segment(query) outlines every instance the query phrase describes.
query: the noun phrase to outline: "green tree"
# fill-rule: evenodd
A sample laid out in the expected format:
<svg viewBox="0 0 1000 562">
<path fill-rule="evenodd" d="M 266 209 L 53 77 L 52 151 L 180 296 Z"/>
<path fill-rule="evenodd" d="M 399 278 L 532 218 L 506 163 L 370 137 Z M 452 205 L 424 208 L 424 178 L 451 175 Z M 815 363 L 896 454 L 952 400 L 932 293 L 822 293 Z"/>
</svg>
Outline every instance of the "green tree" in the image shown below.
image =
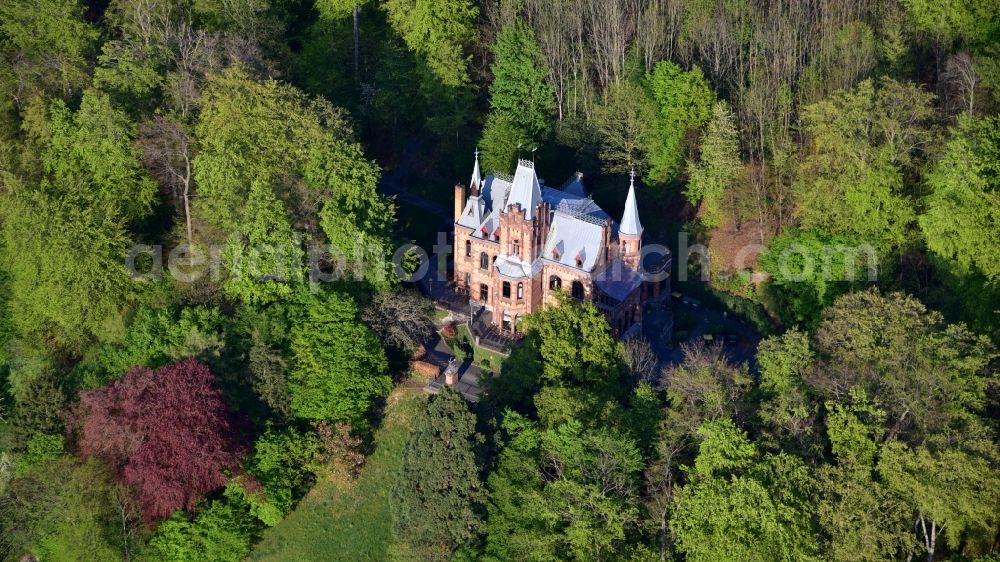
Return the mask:
<svg viewBox="0 0 1000 562">
<path fill-rule="evenodd" d="M 256 529 L 253 519 L 243 506 L 227 497 L 223 499 L 204 502 L 194 515 L 179 511 L 161 523 L 149 540 L 147 548 L 143 552 L 146 558 L 158 562 L 179 562 L 186 561 L 209 562 L 237 562 L 244 559 L 249 552 L 252 537 Z"/>
<path fill-rule="evenodd" d="M 806 230 L 790 229 L 772 239 L 767 248 L 759 257 L 758 268 L 769 275 L 762 292 L 772 300 L 775 311 L 785 324 L 812 327 L 819 321 L 822 311 L 840 295 L 874 281 L 879 272 L 880 260 L 878 249 L 857 238 L 846 235 L 831 235 L 819 229 Z"/>
<path fill-rule="evenodd" d="M 365 417 L 375 400 L 388 394 L 391 385 L 385 353 L 373 332 L 358 320 L 358 309 L 352 298 L 342 293 L 329 292 L 316 295 L 306 294 L 299 297 L 298 310 L 294 314 L 291 333 L 292 364 L 288 380 L 291 397 L 291 408 L 296 417 L 312 420 L 346 421 L 356 428 L 367 426 Z"/>
<path fill-rule="evenodd" d="M 11 101 L 16 93 L 23 101 L 35 95 L 50 95 L 58 97 L 68 97 L 78 92 L 89 83 L 90 58 L 100 31 L 84 19 L 84 5 L 76 0 L 14 0 L 0 5 L 0 47 L 5 63 L 12 71 L 9 75 L 0 72 L 0 88 Z"/>
<path fill-rule="evenodd" d="M 133 297 L 134 289 L 123 258 L 132 244 L 124 227 L 147 218 L 156 197 L 156 185 L 143 172 L 133 142 L 136 130 L 126 115 L 113 107 L 107 95 L 94 90 L 85 91 L 77 111 L 73 112 L 60 100 L 53 102 L 47 117 L 26 125 L 29 141 L 26 150 L 39 150 L 40 177 L 22 178 L 9 174 L 2 179 L 6 193 L 0 204 L 3 226 L 3 261 L 9 275 L 13 321 L 19 333 L 52 338 L 60 345 L 78 349 L 90 339 L 119 337 L 121 308 Z"/>
<path fill-rule="evenodd" d="M 134 296 L 134 286 L 125 267 L 123 254 L 132 245 L 115 210 L 100 206 L 94 207 L 79 195 L 48 195 L 49 185 L 44 179 L 40 190 L 9 193 L 0 201 L 2 232 L 3 265 L 9 274 L 11 295 L 9 307 L 13 322 L 19 333 L 50 340 L 67 348 L 80 349 L 90 341 L 117 337 L 121 330 L 121 310 Z"/>
<path fill-rule="evenodd" d="M 388 0 L 381 5 L 388 15 L 389 22 L 411 50 L 425 61 L 429 69 L 443 85 L 450 87 L 463 86 L 469 82 L 467 66 L 472 56 L 464 52 L 476 37 L 475 22 L 479 11 L 469 0 Z"/>
<path fill-rule="evenodd" d="M 429 557 L 448 556 L 458 548 L 476 542 L 482 529 L 486 493 L 479 476 L 475 449 L 483 439 L 475 430 L 476 420 L 462 397 L 446 386 L 439 394 L 431 397 L 415 419 L 403 455 L 401 468 L 392 491 L 395 534 L 410 543 L 427 549 Z"/>
<path fill-rule="evenodd" d="M 995 251 L 1000 244 L 1000 167 L 997 163 L 1000 158 L 1000 118 L 995 117 L 977 120 L 968 116 L 961 116 L 946 145 L 941 159 L 934 164 L 925 178 L 930 191 L 925 200 L 927 210 L 918 218 L 929 249 L 952 265 L 960 273 L 977 272 L 993 282 L 1000 280 L 1000 264 Z"/>
<path fill-rule="evenodd" d="M 617 386 L 625 371 L 618 349 L 619 344 L 612 335 L 606 320 L 592 303 L 575 303 L 562 295 L 559 306 L 549 308 L 525 318 L 523 325 L 524 332 L 531 341 L 528 345 L 536 349 L 540 363 L 530 368 L 540 369 L 542 383 L 549 385 L 569 385 L 586 386 L 608 392 Z M 574 334 L 574 338 L 567 338 L 565 334 Z"/>
<path fill-rule="evenodd" d="M 96 460 L 81 462 L 70 457 L 62 457 L 39 464 L 11 482 L 0 506 L 0 551 L 17 559 L 29 552 L 40 559 L 73 561 L 126 559 L 133 553 L 141 527 L 141 513 L 126 489 L 111 484 L 109 468 Z"/>
<path fill-rule="evenodd" d="M 534 139 L 541 140 L 550 129 L 555 105 L 554 93 L 546 78 L 546 73 L 539 66 L 540 52 L 532 30 L 522 20 L 515 20 L 500 31 L 493 48 L 496 59 L 491 69 L 495 78 L 489 89 L 491 111 L 505 115 L 520 129 L 524 131 Z"/>
<path fill-rule="evenodd" d="M 80 197 L 94 202 L 95 206 L 108 206 L 128 222 L 134 223 L 146 217 L 151 212 L 157 193 L 156 184 L 143 172 L 135 142 L 135 126 L 123 112 L 115 108 L 107 95 L 91 89 L 84 93 L 79 109 L 74 113 L 61 101 L 54 102 L 50 114 L 47 146 L 41 156 L 43 168 L 53 185 L 76 191 Z"/>
<path fill-rule="evenodd" d="M 726 102 L 720 101 L 715 104 L 712 111 L 712 117 L 708 124 L 700 145 L 701 156 L 698 162 L 688 162 L 689 179 L 685 192 L 688 201 L 695 205 L 702 203 L 701 223 L 710 228 L 718 227 L 722 222 L 722 201 L 725 191 L 732 188 L 731 184 L 739 174 L 742 164 L 734 115 Z"/>
<path fill-rule="evenodd" d="M 827 432 L 836 463 L 822 466 L 818 471 L 819 493 L 817 512 L 821 528 L 826 539 L 824 549 L 831 561 L 878 561 L 892 559 L 913 548 L 912 527 L 905 504 L 893 495 L 877 477 L 875 466 L 879 444 L 884 434 L 882 423 L 886 414 L 873 405 L 857 392 L 853 406 L 828 403 Z"/>
<path fill-rule="evenodd" d="M 939 313 L 929 311 L 915 299 L 897 293 L 884 296 L 873 290 L 848 294 L 840 298 L 825 312 L 823 321 L 814 333 L 812 346 L 819 360 L 808 380 L 812 392 L 824 399 L 851 405 L 853 392 L 861 389 L 886 412 L 884 426 L 888 440 L 897 439 L 914 446 L 924 445 L 942 447 L 960 440 L 966 450 L 991 450 L 991 440 L 984 421 L 977 412 L 983 412 L 990 375 L 986 368 L 996 352 L 987 338 L 973 334 L 963 325 L 948 325 Z M 937 390 L 928 394 L 928 388 Z"/>
<path fill-rule="evenodd" d="M 641 87 L 631 82 L 622 82 L 610 85 L 604 93 L 604 100 L 594 108 L 593 118 L 601 141 L 600 156 L 603 170 L 608 173 L 624 173 L 634 169 L 641 172 L 649 168 L 653 156 L 650 152 L 656 124 L 656 109 Z"/>
<path fill-rule="evenodd" d="M 793 328 L 779 336 L 773 336 L 760 342 L 757 353 L 757 362 L 760 375 L 758 387 L 761 394 L 757 413 L 763 435 L 762 442 L 772 446 L 784 445 L 797 452 L 811 454 L 818 453 L 813 449 L 820 445 L 816 426 L 820 407 L 813 400 L 807 383 L 809 371 L 813 366 L 815 355 L 810 346 L 808 334 Z"/>
<path fill-rule="evenodd" d="M 245 218 L 240 233 L 230 236 L 223 254 L 229 267 L 223 287 L 227 296 L 251 305 L 262 305 L 289 298 L 295 290 L 294 285 L 304 283 L 304 254 L 301 244 L 287 219 L 284 203 L 277 199 L 269 186 L 255 180 L 250 187 L 247 201 L 243 211 Z"/>
<path fill-rule="evenodd" d="M 889 489 L 912 510 L 911 523 L 928 562 L 932 562 L 940 546 L 938 539 L 943 535 L 944 541 L 950 549 L 957 549 L 963 540 L 986 547 L 992 542 L 998 520 L 996 506 L 1000 500 L 1000 472 L 995 467 L 995 461 L 954 448 L 937 451 L 924 447 L 910 448 L 900 442 L 892 441 L 883 447 L 877 469 Z"/>
<path fill-rule="evenodd" d="M 290 513 L 296 500 L 307 491 L 319 469 L 320 441 L 313 432 L 300 432 L 293 428 L 277 430 L 269 426 L 254 444 L 254 452 L 244 464 L 253 479 L 228 485 L 227 493 L 243 496 L 253 515 L 266 525 L 273 526 Z"/>
<path fill-rule="evenodd" d="M 749 561 L 798 560 L 818 560 L 818 545 L 811 522 L 813 515 L 811 499 L 815 484 L 802 460 L 782 453 L 778 455 L 760 454 L 742 431 L 736 428 L 729 419 L 704 424 L 698 431 L 701 441 L 697 458 L 689 473 L 689 482 L 678 491 L 675 501 L 676 507 L 669 525 L 676 538 L 676 548 L 691 562 L 732 559 Z"/>
<path fill-rule="evenodd" d="M 901 3 L 905 10 L 909 24 L 918 33 L 929 36 L 937 45 L 937 51 L 948 51 L 958 39 L 970 45 L 987 39 L 996 30 L 997 20 L 995 6 L 987 0 L 947 0 L 938 2 L 931 0 L 903 0 Z"/>
<path fill-rule="evenodd" d="M 513 118 L 505 114 L 499 114 L 494 112 L 487 116 L 479 146 L 482 152 L 482 168 L 488 172 L 498 172 L 507 173 L 515 167 L 519 155 L 535 147 L 535 141 L 527 132 L 516 125 Z"/>
<path fill-rule="evenodd" d="M 510 438 L 502 452 L 497 470 L 489 478 L 490 499 L 485 550 L 486 560 L 597 560 L 622 559 L 636 542 L 639 529 L 638 476 L 642 466 L 641 455 L 631 440 L 605 427 L 586 432 L 578 421 L 572 420 L 557 427 L 541 431 L 530 422 L 515 414 L 508 414 L 503 427 Z"/>
<path fill-rule="evenodd" d="M 310 99 L 291 86 L 272 81 L 258 82 L 236 67 L 216 77 L 204 95 L 202 112 L 196 129 L 201 149 L 194 162 L 199 193 L 194 202 L 196 214 L 210 225 L 209 235 L 251 239 L 269 244 L 289 242 L 293 230 L 320 242 L 324 237 L 349 264 L 358 266 L 365 279 L 381 288 L 390 284 L 387 254 L 394 211 L 391 202 L 377 194 L 378 167 L 365 158 L 341 112 L 321 99 Z M 251 301 L 288 297 L 290 293 L 276 284 L 259 296 L 244 286 L 235 291 Z M 291 260 L 293 249 L 284 257 Z"/>
<path fill-rule="evenodd" d="M 803 108 L 802 121 L 809 140 L 793 188 L 797 216 L 803 228 L 822 230 L 831 234 L 853 236 L 884 251 L 904 245 L 908 238 L 908 229 L 914 218 L 913 204 L 903 193 L 904 172 L 912 168 L 914 159 L 920 155 L 920 148 L 931 139 L 928 121 L 933 113 L 931 106 L 934 96 L 913 85 L 884 80 L 878 89 L 871 80 L 866 80 L 850 91 L 838 91 L 829 98 Z"/>
<path fill-rule="evenodd" d="M 670 517 L 675 508 L 675 494 L 683 478 L 683 463 L 690 460 L 697 441 L 697 429 L 708 422 L 744 418 L 747 404 L 746 397 L 752 386 L 752 381 L 746 365 L 734 365 L 725 357 L 721 345 L 685 344 L 681 348 L 684 355 L 682 362 L 663 371 L 660 381 L 661 389 L 666 391 L 667 406 L 663 411 L 654 446 L 654 455 L 645 473 L 647 493 L 646 498 L 647 511 L 653 526 L 658 529 L 658 540 L 661 552 L 665 554 L 669 550 L 668 529 Z"/>
<path fill-rule="evenodd" d="M 647 181 L 652 184 L 662 183 L 676 177 L 680 171 L 686 155 L 686 139 L 691 131 L 699 129 L 712 120 L 715 95 L 701 71 L 696 65 L 687 72 L 671 61 L 660 61 L 646 77 L 647 86 L 654 101 L 656 116 L 656 126 L 651 135 L 649 147 L 649 167 L 646 176 Z"/>
</svg>

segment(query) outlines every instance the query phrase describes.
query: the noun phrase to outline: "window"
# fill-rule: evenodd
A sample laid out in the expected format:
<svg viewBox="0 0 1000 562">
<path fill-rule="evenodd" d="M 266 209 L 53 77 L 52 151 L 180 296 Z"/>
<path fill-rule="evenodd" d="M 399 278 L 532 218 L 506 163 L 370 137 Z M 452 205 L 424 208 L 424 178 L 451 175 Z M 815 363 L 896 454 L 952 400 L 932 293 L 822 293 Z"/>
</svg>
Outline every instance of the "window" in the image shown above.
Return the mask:
<svg viewBox="0 0 1000 562">
<path fill-rule="evenodd" d="M 490 261 L 487 253 L 484 252 L 480 254 L 480 269 L 489 269 Z"/>
<path fill-rule="evenodd" d="M 549 286 L 550 290 L 556 290 L 561 289 L 561 278 L 553 274 L 550 278 Z"/>
<path fill-rule="evenodd" d="M 508 299 L 510 298 L 511 290 L 511 286 L 509 282 L 505 281 L 504 281 L 502 285 L 502 294 L 503 298 L 507 298 Z"/>
<path fill-rule="evenodd" d="M 488 285 L 484 284 L 480 284 L 480 301 L 488 301 L 489 289 Z"/>
<path fill-rule="evenodd" d="M 468 257 L 472 255 L 472 244 L 470 240 L 466 240 L 465 245 L 465 255 Z"/>
<path fill-rule="evenodd" d="M 523 300 L 524 294 L 524 287 L 523 283 L 518 283 L 517 288 L 517 299 L 519 300 Z"/>
<path fill-rule="evenodd" d="M 516 256 L 520 256 L 520 245 L 518 240 L 514 240 L 512 246 L 512 254 Z"/>
<path fill-rule="evenodd" d="M 584 297 L 584 288 L 583 284 L 579 281 L 573 281 L 571 291 L 572 297 L 578 300 L 582 300 Z"/>
<path fill-rule="evenodd" d="M 471 283 L 471 274 L 467 271 L 464 276 L 464 284 L 467 291 L 470 287 Z"/>
</svg>

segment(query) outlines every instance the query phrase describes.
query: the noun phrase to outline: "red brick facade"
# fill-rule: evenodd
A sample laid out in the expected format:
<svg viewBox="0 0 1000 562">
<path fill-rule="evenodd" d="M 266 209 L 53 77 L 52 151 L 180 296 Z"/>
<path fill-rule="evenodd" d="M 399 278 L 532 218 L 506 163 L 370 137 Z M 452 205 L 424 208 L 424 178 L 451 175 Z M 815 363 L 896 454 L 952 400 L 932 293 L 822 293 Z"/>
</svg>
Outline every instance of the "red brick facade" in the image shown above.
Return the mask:
<svg viewBox="0 0 1000 562">
<path fill-rule="evenodd" d="M 533 212 L 527 213 L 518 202 L 511 202 L 497 190 L 511 182 L 491 177 L 477 181 L 478 164 L 473 176 L 470 201 L 466 201 L 466 189 L 459 184 L 455 189 L 454 282 L 459 290 L 466 291 L 473 304 L 480 305 L 492 313 L 492 320 L 503 331 L 516 332 L 518 323 L 525 315 L 557 302 L 555 293 L 562 291 L 581 301 L 592 301 L 606 316 L 614 332 L 619 335 L 641 322 L 643 303 L 669 294 L 669 280 L 651 279 L 640 272 L 642 240 L 640 225 L 636 236 L 619 233 L 617 225 L 588 199 L 546 187 Z M 582 224 L 591 238 L 585 247 L 571 237 L 553 244 L 560 233 L 553 228 L 553 219 L 558 213 L 563 224 Z M 568 200 L 572 203 L 587 203 L 592 211 L 591 217 L 569 210 L 565 204 L 558 210 L 553 210 L 550 200 Z M 483 220 L 479 228 L 470 226 L 479 222 L 474 205 L 480 205 Z M 561 249 L 578 248 L 579 256 L 561 255 Z M 669 255 L 657 265 L 669 272 Z M 499 209 L 486 208 L 488 195 Z M 464 211 L 477 218 L 460 221 Z M 547 242 L 551 248 L 550 255 L 544 255 Z M 638 225 L 637 214 L 633 224 Z"/>
</svg>

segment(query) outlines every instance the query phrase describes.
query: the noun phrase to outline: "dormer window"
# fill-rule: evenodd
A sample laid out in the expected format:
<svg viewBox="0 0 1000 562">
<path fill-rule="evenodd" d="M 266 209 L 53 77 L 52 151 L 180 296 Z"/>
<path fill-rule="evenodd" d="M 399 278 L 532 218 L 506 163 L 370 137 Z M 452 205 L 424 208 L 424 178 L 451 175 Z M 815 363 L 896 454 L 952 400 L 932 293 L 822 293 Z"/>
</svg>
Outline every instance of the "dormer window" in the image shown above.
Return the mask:
<svg viewBox="0 0 1000 562">
<path fill-rule="evenodd" d="M 500 240 L 500 236 L 499 227 L 494 230 L 493 235 L 495 241 L 499 241 Z"/>
<path fill-rule="evenodd" d="M 560 257 L 560 253 L 557 247 L 552 249 L 552 254 L 553 260 L 558 261 Z"/>
<path fill-rule="evenodd" d="M 583 260 L 582 256 L 578 255 L 575 259 L 575 261 L 576 267 L 582 269 L 583 265 Z"/>
</svg>

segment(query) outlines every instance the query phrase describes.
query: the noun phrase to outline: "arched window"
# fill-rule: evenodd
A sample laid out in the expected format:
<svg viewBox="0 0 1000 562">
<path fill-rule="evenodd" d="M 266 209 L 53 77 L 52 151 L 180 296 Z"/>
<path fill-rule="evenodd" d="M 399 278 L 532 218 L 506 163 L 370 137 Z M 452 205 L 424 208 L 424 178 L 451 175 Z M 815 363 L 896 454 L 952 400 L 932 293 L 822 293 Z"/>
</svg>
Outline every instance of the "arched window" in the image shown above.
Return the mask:
<svg viewBox="0 0 1000 562">
<path fill-rule="evenodd" d="M 509 282 L 508 281 L 504 281 L 502 285 L 502 294 L 503 298 L 508 298 L 509 300 L 511 293 L 511 286 Z"/>
<path fill-rule="evenodd" d="M 465 254 L 467 257 L 472 255 L 472 244 L 470 240 L 466 240 L 465 245 Z"/>
<path fill-rule="evenodd" d="M 487 253 L 484 252 L 480 254 L 480 269 L 489 269 L 490 261 Z"/>
<path fill-rule="evenodd" d="M 518 300 L 522 300 L 524 296 L 524 287 L 523 283 L 518 283 L 517 288 L 517 298 Z"/>
<path fill-rule="evenodd" d="M 556 290 L 561 289 L 561 277 L 555 275 L 550 276 L 550 281 L 549 286 L 550 290 Z"/>
<path fill-rule="evenodd" d="M 584 288 L 583 284 L 579 281 L 573 281 L 572 285 L 571 292 L 572 297 L 578 300 L 582 300 L 584 297 Z"/>
</svg>

